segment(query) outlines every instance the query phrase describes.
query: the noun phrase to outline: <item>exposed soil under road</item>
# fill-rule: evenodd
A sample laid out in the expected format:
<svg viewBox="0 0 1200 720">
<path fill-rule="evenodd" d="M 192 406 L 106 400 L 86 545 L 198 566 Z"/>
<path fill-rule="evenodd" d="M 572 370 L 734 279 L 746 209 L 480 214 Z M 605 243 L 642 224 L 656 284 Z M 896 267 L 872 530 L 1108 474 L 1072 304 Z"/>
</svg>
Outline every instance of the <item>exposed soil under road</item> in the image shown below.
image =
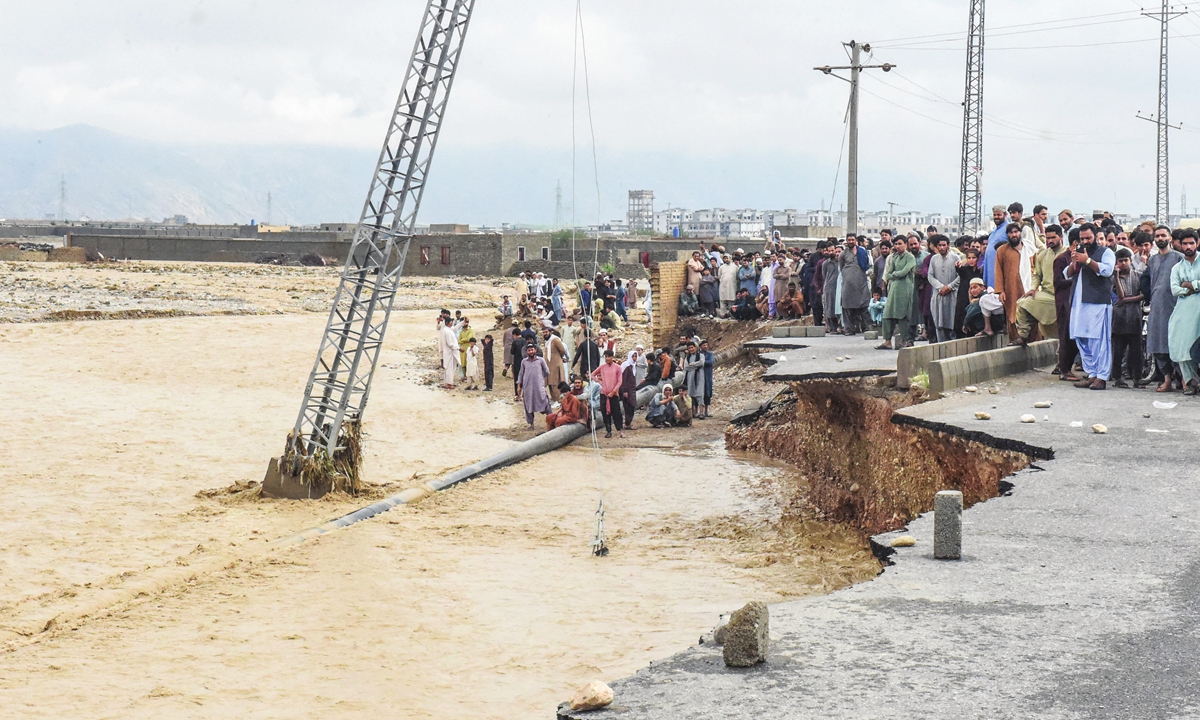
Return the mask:
<svg viewBox="0 0 1200 720">
<path fill-rule="evenodd" d="M 637 430 L 595 452 L 587 440 L 292 549 L 270 550 L 268 541 L 342 514 L 365 500 L 337 495 L 313 503 L 259 500 L 254 493 L 221 490 L 258 481 L 291 425 L 324 318 L 259 301 L 276 315 L 0 325 L 0 380 L 12 410 L 0 417 L 7 450 L 0 472 L 8 506 L 0 544 L 0 708 L 23 717 L 281 716 L 322 718 L 399 712 L 406 717 L 542 717 L 585 680 L 616 678 L 694 642 L 718 617 L 751 599 L 773 600 L 831 590 L 873 576 L 880 568 L 856 532 L 821 520 L 795 489 L 805 481 L 789 468 L 727 454 L 720 438 L 725 418 L 745 404 L 732 398 L 735 381 L 770 393 L 741 374 L 718 372 L 717 418 L 684 430 Z M 506 395 L 444 391 L 423 385 L 415 354 L 434 342 L 428 310 L 395 315 L 368 413 L 365 475 L 375 497 L 498 451 L 510 443 L 499 436 L 521 421 Z M 610 556 L 596 559 L 588 552 L 598 499 L 604 496 Z M 237 290 L 242 276 L 225 274 L 220 291 Z M 454 304 L 431 290 L 430 306 Z M 129 587 L 150 587 L 143 595 L 119 592 Z"/>
</svg>

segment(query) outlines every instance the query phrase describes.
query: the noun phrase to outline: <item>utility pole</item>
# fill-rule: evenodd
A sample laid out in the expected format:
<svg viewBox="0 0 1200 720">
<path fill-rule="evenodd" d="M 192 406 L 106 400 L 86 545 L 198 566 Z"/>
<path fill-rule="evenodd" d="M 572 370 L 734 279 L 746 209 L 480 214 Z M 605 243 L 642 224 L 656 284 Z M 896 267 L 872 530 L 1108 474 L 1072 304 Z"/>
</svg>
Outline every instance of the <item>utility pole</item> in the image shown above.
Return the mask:
<svg viewBox="0 0 1200 720">
<path fill-rule="evenodd" d="M 974 234 L 980 230 L 982 205 L 983 96 L 984 46 L 984 0 L 971 0 L 967 49 L 966 74 L 963 107 L 964 111 L 959 209 L 960 232 Z"/>
<path fill-rule="evenodd" d="M 553 230 L 561 230 L 564 224 L 563 203 L 561 181 L 558 181 L 556 188 L 556 197 L 555 216 Z"/>
<path fill-rule="evenodd" d="M 885 203 L 889 205 L 888 224 L 888 229 L 893 229 L 892 227 L 894 223 L 893 219 L 894 213 L 894 207 L 900 203 L 890 202 Z"/>
<path fill-rule="evenodd" d="M 1168 119 L 1168 24 L 1170 20 L 1187 13 L 1186 7 L 1181 10 L 1173 10 L 1167 0 L 1162 0 L 1161 10 L 1157 12 L 1142 12 L 1143 16 L 1158 20 L 1160 24 L 1160 47 L 1158 101 L 1158 111 L 1156 116 L 1146 117 L 1138 113 L 1136 117 L 1155 123 L 1157 128 L 1156 221 L 1160 224 L 1169 224 L 1169 161 L 1168 130 L 1172 128 L 1177 129 L 1182 126 L 1170 126 Z"/>
<path fill-rule="evenodd" d="M 267 197 L 267 214 L 266 223 L 269 227 L 272 223 L 272 195 L 269 190 Z"/>
<path fill-rule="evenodd" d="M 62 174 L 60 182 L 60 219 L 65 222 L 66 220 L 65 205 L 66 191 L 65 174 Z"/>
<path fill-rule="evenodd" d="M 870 53 L 870 44 L 860 44 L 852 40 L 843 44 L 850 49 L 852 63 L 848 66 L 820 66 L 813 69 L 849 82 L 851 86 L 849 106 L 849 139 L 848 152 L 846 233 L 857 233 L 858 148 L 858 115 L 859 77 L 862 69 L 881 69 L 885 72 L 889 72 L 896 65 L 888 63 L 873 65 L 862 65 L 860 61 L 861 50 Z M 850 70 L 850 79 L 834 74 L 834 70 Z"/>
</svg>

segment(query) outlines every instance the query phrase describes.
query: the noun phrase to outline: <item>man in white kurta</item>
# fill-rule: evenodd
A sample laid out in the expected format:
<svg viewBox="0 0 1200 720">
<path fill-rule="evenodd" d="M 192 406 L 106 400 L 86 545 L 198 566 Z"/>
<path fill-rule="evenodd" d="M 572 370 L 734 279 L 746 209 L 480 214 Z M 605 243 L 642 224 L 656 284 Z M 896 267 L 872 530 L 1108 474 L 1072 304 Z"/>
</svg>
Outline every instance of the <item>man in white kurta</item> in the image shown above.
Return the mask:
<svg viewBox="0 0 1200 720">
<path fill-rule="evenodd" d="M 444 386 L 449 388 L 453 387 L 456 380 L 459 363 L 460 352 L 458 340 L 453 329 L 449 326 L 443 325 L 440 332 L 439 353 L 442 359 L 444 374 Z"/>
</svg>

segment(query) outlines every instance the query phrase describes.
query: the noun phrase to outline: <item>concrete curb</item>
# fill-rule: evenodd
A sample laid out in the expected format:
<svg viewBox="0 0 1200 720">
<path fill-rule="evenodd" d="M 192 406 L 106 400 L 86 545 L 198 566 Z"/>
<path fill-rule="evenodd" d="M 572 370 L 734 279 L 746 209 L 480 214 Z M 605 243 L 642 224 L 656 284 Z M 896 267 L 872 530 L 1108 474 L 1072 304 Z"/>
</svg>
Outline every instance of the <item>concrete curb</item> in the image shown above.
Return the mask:
<svg viewBox="0 0 1200 720">
<path fill-rule="evenodd" d="M 931 361 L 928 365 L 929 393 L 934 396 L 947 390 L 988 381 L 1025 372 L 1057 362 L 1058 344 L 1057 339 L 1041 341 L 1024 346 L 1006 347 Z"/>
<path fill-rule="evenodd" d="M 1001 348 L 1005 347 L 1007 336 L 1001 333 L 991 336 L 966 338 L 947 342 L 935 343 L 899 349 L 897 356 L 897 388 L 907 390 L 910 386 L 910 379 L 924 371 L 929 372 L 929 364 L 933 361 Z"/>
</svg>

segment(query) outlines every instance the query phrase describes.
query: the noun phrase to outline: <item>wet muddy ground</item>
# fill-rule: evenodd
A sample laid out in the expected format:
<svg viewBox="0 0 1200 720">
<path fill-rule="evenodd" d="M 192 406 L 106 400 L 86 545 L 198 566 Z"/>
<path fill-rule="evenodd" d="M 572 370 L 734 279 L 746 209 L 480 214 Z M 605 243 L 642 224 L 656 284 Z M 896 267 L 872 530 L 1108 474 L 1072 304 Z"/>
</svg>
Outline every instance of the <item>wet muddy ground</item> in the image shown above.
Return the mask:
<svg viewBox="0 0 1200 720">
<path fill-rule="evenodd" d="M 620 442 L 582 442 L 292 549 L 274 550 L 268 541 L 318 524 L 366 502 L 338 495 L 313 503 L 257 499 L 253 491 L 227 492 L 257 482 L 291 426 L 324 319 L 256 296 L 235 273 L 221 286 L 282 315 L 0 324 L 0 379 L 16 412 L 0 415 L 0 432 L 11 441 L 0 475 L 9 508 L 0 537 L 0 706 L 22 717 L 160 717 L 164 715 L 336 717 L 404 711 L 404 717 L 540 717 L 587 679 L 618 677 L 691 644 L 724 613 L 751 599 L 774 600 L 825 591 L 874 576 L 880 568 L 857 533 L 823 521 L 793 490 L 804 481 L 786 467 L 724 452 L 720 419 L 685 430 L 635 430 Z M 521 420 L 508 398 L 429 387 L 418 355 L 435 339 L 428 311 L 404 311 L 394 317 L 367 419 L 365 478 L 380 496 L 499 451 L 512 441 L 499 437 Z M 598 560 L 588 553 L 599 499 L 604 498 L 609 556 Z M 713 410 L 726 417 L 741 406 L 730 397 Z M 453 305 L 446 296 L 429 295 L 429 303 Z M 463 302 L 482 302 L 486 288 Z"/>
</svg>

